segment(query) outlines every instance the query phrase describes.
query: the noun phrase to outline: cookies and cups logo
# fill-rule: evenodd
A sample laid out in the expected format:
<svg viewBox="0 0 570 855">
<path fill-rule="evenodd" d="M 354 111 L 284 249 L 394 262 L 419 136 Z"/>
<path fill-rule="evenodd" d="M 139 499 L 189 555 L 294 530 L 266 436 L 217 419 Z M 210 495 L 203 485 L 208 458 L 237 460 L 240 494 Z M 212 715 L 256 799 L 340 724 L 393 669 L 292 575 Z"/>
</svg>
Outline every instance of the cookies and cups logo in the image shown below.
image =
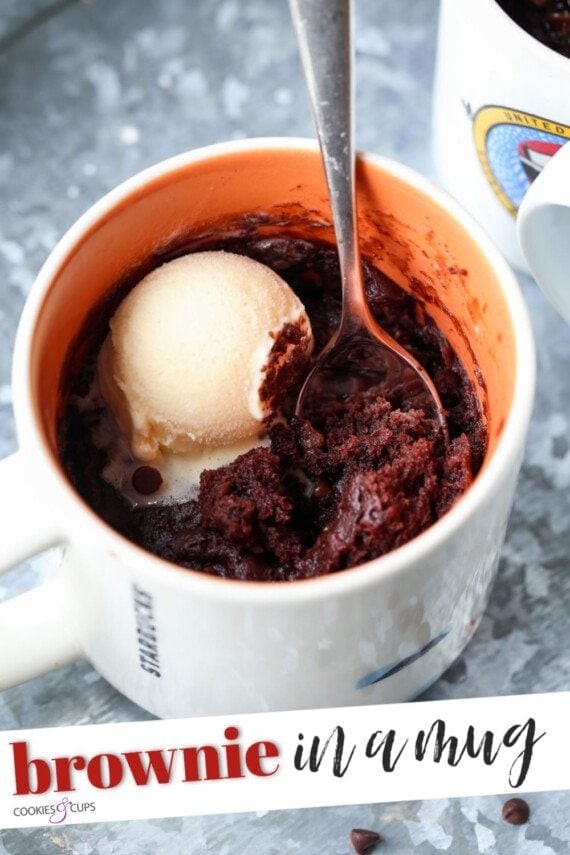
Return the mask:
<svg viewBox="0 0 570 855">
<path fill-rule="evenodd" d="M 59 825 L 65 823 L 68 818 L 73 814 L 92 813 L 96 810 L 95 801 L 84 802 L 75 801 L 65 796 L 58 801 L 36 804 L 35 803 L 18 805 L 12 812 L 14 817 L 21 819 L 36 817 L 45 818 L 50 825 Z"/>
<path fill-rule="evenodd" d="M 485 106 L 478 110 L 473 119 L 474 140 L 480 164 L 488 181 L 504 208 L 515 216 L 523 198 L 532 183 L 554 155 L 570 138 L 570 127 L 539 116 L 501 106 Z"/>
</svg>

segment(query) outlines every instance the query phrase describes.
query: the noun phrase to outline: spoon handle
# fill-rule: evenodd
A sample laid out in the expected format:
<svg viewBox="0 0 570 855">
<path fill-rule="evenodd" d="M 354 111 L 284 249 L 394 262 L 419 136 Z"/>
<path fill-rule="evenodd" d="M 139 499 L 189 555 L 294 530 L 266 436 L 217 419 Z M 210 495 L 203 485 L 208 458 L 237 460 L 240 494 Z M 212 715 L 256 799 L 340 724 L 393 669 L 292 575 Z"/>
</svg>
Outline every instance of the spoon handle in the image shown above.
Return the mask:
<svg viewBox="0 0 570 855">
<path fill-rule="evenodd" d="M 343 311 L 342 324 L 344 332 L 352 319 L 358 328 L 358 319 L 368 314 L 362 281 L 361 266 L 357 235 L 355 208 L 354 105 L 354 77 L 352 70 L 354 65 L 352 0 L 290 0 L 290 7 L 309 93 L 326 176 L 338 249 L 343 289 Z"/>
</svg>

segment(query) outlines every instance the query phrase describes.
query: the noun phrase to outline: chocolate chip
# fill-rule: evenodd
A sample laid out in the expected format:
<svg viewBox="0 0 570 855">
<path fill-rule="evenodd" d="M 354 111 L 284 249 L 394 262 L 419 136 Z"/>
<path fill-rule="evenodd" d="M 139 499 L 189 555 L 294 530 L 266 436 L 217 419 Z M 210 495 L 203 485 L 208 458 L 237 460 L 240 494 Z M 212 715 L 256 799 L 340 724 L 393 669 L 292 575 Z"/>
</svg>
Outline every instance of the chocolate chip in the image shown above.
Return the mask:
<svg viewBox="0 0 570 855">
<path fill-rule="evenodd" d="M 328 482 L 323 479 L 319 479 L 314 488 L 313 493 L 314 498 L 319 499 L 323 499 L 327 497 L 330 493 L 332 488 Z"/>
<path fill-rule="evenodd" d="M 351 829 L 349 837 L 352 845 L 357 855 L 367 855 L 372 852 L 381 839 L 380 835 L 374 831 L 362 829 Z"/>
<path fill-rule="evenodd" d="M 163 481 L 161 474 L 158 469 L 150 466 L 141 466 L 134 471 L 131 480 L 133 486 L 136 491 L 143 495 L 148 495 L 157 491 L 160 487 Z"/>
<path fill-rule="evenodd" d="M 525 823 L 529 820 L 530 810 L 526 801 L 520 798 L 512 798 L 505 802 L 502 809 L 502 818 L 507 822 L 514 825 L 520 825 Z"/>
</svg>

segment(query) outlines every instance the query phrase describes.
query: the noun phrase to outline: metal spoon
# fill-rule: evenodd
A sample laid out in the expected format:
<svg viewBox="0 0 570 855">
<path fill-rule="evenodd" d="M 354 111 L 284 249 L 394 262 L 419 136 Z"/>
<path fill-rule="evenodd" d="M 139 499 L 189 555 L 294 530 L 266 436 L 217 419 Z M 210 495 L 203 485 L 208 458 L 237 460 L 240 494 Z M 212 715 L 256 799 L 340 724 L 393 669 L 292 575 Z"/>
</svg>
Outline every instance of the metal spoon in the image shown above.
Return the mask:
<svg viewBox="0 0 570 855">
<path fill-rule="evenodd" d="M 421 365 L 376 322 L 367 304 L 358 240 L 355 200 L 355 175 L 353 85 L 353 46 L 351 0 L 289 0 L 307 83 L 325 171 L 338 249 L 342 286 L 342 312 L 339 328 L 319 355 L 302 388 L 296 403 L 296 413 L 318 421 L 319 408 L 344 399 L 355 392 L 378 387 L 378 393 L 388 398 L 393 406 L 404 410 L 423 409 L 425 416 L 439 422 L 445 441 L 448 435 L 445 412 L 433 383 Z"/>
</svg>

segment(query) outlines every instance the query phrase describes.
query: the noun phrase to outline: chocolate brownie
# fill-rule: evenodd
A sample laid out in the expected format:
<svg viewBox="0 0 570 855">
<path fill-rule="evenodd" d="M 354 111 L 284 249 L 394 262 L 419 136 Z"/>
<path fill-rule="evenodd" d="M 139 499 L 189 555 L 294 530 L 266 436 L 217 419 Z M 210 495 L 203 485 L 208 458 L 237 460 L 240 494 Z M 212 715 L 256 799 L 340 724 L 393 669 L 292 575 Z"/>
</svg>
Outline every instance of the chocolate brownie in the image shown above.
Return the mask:
<svg viewBox="0 0 570 855">
<path fill-rule="evenodd" d="M 448 416 L 449 446 L 444 443 L 437 424 L 418 410 L 406 411 L 374 390 L 356 393 L 341 406 L 332 402 L 315 421 L 293 416 L 296 387 L 285 402 L 282 417 L 268 426 L 269 446 L 254 448 L 223 467 L 202 472 L 197 496 L 177 503 L 133 506 L 102 478 L 105 456 L 93 443 L 92 429 L 99 415 L 78 405 L 89 387 L 99 347 L 112 311 L 125 292 L 124 288 L 100 306 L 86 328 L 66 375 L 66 404 L 60 426 L 60 450 L 67 473 L 82 497 L 106 522 L 130 540 L 177 564 L 225 577 L 248 580 L 281 581 L 308 578 L 343 570 L 385 554 L 412 539 L 445 514 L 471 483 L 482 463 L 486 446 L 486 428 L 473 387 L 453 349 L 417 300 L 365 261 L 365 280 L 370 307 L 381 324 L 418 359 L 432 377 Z M 223 249 L 248 255 L 275 269 L 298 294 L 310 316 L 317 354 L 338 326 L 341 305 L 338 263 L 335 248 L 328 244 L 294 238 L 270 238 L 241 235 L 200 245 L 200 249 Z"/>
<path fill-rule="evenodd" d="M 570 0 L 496 0 L 499 4 L 512 19 L 532 36 L 542 43 L 566 57 L 570 57 Z"/>
</svg>

